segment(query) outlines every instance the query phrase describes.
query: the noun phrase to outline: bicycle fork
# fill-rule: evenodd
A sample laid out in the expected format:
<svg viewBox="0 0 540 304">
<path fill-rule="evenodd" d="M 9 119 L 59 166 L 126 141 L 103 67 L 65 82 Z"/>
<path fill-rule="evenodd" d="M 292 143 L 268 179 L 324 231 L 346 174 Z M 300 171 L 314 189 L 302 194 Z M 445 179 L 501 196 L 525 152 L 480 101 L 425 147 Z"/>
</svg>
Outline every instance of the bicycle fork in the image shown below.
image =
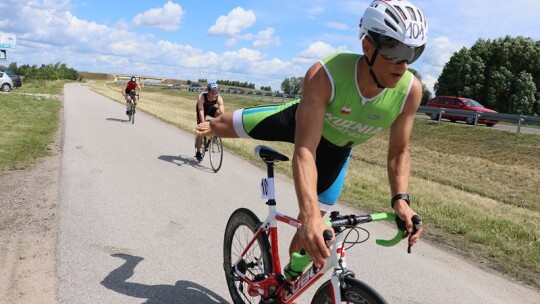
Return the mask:
<svg viewBox="0 0 540 304">
<path fill-rule="evenodd" d="M 344 238 L 342 234 L 337 234 L 335 244 L 332 249 L 336 252 L 330 256 L 334 258 L 334 261 L 331 261 L 331 265 L 334 265 L 334 269 L 332 273 L 330 281 L 331 283 L 333 302 L 331 303 L 341 303 L 341 290 L 346 287 L 345 278 L 348 277 L 355 277 L 355 273 L 347 268 L 346 257 L 344 246 Z"/>
</svg>

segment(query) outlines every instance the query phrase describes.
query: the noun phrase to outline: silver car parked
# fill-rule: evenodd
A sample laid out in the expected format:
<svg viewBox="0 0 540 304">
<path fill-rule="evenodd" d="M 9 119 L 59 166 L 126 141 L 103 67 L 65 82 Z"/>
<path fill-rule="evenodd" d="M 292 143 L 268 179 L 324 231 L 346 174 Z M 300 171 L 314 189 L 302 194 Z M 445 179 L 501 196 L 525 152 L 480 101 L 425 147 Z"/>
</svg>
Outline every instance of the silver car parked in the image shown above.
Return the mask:
<svg viewBox="0 0 540 304">
<path fill-rule="evenodd" d="M 11 78 L 7 73 L 1 72 L 0 73 L 0 90 L 4 92 L 9 92 L 13 87 L 13 82 Z"/>
</svg>

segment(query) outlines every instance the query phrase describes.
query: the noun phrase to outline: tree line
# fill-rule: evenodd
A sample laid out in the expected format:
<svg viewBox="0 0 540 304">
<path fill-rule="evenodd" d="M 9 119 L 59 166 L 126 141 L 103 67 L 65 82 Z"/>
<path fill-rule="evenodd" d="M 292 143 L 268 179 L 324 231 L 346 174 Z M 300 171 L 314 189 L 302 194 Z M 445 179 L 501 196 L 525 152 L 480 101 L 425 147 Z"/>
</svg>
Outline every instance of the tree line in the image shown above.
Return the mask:
<svg viewBox="0 0 540 304">
<path fill-rule="evenodd" d="M 59 62 L 55 64 L 42 64 L 41 66 L 33 65 L 24 65 L 18 66 L 16 62 L 13 62 L 9 64 L 8 68 L 20 76 L 24 78 L 25 81 L 32 80 L 71 80 L 80 81 L 81 77 L 78 72 L 78 71 L 72 68 L 68 68 L 66 64 Z"/>
<path fill-rule="evenodd" d="M 255 84 L 253 83 L 243 82 L 232 80 L 217 80 L 216 82 L 217 84 L 230 86 L 246 88 L 255 89 Z"/>
</svg>

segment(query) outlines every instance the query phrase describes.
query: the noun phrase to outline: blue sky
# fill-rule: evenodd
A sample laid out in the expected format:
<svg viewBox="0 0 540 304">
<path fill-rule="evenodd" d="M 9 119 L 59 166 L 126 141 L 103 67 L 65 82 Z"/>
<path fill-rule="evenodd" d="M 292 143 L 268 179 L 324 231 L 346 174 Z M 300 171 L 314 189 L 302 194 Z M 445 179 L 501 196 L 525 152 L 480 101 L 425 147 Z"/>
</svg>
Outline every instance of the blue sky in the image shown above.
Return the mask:
<svg viewBox="0 0 540 304">
<path fill-rule="evenodd" d="M 135 74 L 189 80 L 204 78 L 209 80 L 224 79 L 254 83 L 256 87 L 271 86 L 273 90 L 279 90 L 283 78 L 303 76 L 308 67 L 323 57 L 337 51 L 361 52 L 358 37 L 358 22 L 364 10 L 371 1 L 310 0 L 232 1 L 177 0 L 173 1 L 75 0 L 1 0 L 0 5 L 0 33 L 15 34 L 17 38 L 17 48 L 8 50 L 6 64 L 45 64 L 61 62 L 80 71 Z M 429 40 L 423 56 L 411 66 L 419 72 L 424 83 L 431 89 L 452 53 L 463 47 L 470 47 L 479 39 L 497 39 L 506 35 L 530 37 L 540 41 L 540 0 L 415 0 L 415 4 L 424 10 L 429 26 Z"/>
</svg>

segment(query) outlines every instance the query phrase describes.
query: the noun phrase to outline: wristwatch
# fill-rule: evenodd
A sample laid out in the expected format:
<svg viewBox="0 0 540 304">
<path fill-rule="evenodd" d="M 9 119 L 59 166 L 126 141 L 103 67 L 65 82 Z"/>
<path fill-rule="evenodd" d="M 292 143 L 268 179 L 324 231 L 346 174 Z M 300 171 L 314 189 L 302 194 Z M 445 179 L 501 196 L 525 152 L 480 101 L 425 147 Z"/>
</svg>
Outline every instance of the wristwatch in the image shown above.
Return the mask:
<svg viewBox="0 0 540 304">
<path fill-rule="evenodd" d="M 393 210 L 396 201 L 401 200 L 405 200 L 408 205 L 410 206 L 411 200 L 409 194 L 396 194 L 391 200 L 391 206 Z"/>
</svg>

